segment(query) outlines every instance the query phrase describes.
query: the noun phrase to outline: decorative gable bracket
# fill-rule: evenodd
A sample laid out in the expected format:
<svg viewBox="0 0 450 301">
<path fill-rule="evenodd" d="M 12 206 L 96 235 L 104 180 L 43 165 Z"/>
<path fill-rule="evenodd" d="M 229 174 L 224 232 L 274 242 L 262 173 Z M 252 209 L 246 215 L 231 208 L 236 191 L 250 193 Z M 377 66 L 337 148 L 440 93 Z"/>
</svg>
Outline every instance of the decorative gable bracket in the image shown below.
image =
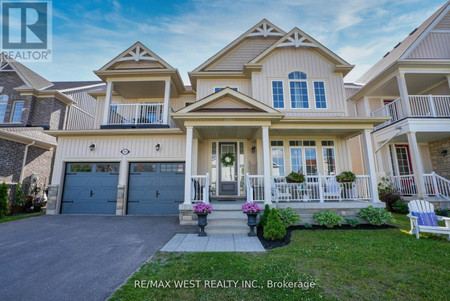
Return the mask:
<svg viewBox="0 0 450 301">
<path fill-rule="evenodd" d="M 5 54 L 1 54 L 3 55 L 0 55 L 0 71 L 13 71 L 13 70 L 10 64 L 5 57 Z"/>
<path fill-rule="evenodd" d="M 305 47 L 318 47 L 316 44 L 312 43 L 309 41 L 304 37 L 300 36 L 298 32 L 294 32 L 293 34 L 284 41 L 276 46 L 277 47 L 297 47 L 297 48 L 302 46 Z"/>
<path fill-rule="evenodd" d="M 158 61 L 157 59 L 151 56 L 148 52 L 143 49 L 138 45 L 137 44 L 136 48 L 130 51 L 123 57 L 117 60 L 120 61 L 133 61 L 137 62 L 142 61 Z"/>
<path fill-rule="evenodd" d="M 264 22 L 252 32 L 247 35 L 247 37 L 264 36 L 262 37 L 275 36 L 283 36 L 284 34 L 278 31 L 273 27 Z"/>
</svg>

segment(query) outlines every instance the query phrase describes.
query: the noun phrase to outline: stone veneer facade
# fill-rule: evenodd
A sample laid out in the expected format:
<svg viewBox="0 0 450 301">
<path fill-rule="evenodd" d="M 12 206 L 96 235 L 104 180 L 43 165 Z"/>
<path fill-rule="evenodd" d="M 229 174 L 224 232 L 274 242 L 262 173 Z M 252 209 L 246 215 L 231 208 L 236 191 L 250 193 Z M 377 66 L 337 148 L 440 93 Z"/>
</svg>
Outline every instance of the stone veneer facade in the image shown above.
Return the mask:
<svg viewBox="0 0 450 301">
<path fill-rule="evenodd" d="M 432 170 L 437 174 L 445 178 L 450 180 L 450 138 L 445 138 L 433 142 L 429 142 L 429 148 L 432 165 Z M 445 150 L 447 151 L 447 155 L 444 156 L 441 152 Z"/>
</svg>

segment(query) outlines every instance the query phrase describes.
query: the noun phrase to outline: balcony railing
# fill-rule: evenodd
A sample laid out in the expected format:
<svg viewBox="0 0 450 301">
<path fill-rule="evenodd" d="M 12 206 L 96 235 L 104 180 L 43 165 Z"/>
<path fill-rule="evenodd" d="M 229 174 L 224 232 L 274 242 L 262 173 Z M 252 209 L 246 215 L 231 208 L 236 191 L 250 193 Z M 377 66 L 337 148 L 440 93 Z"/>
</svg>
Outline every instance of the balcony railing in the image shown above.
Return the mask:
<svg viewBox="0 0 450 301">
<path fill-rule="evenodd" d="M 163 103 L 158 103 L 142 104 L 138 103 L 136 104 L 111 104 L 110 106 L 108 124 L 115 125 L 126 124 L 124 125 L 143 124 L 163 124 Z"/>
<path fill-rule="evenodd" d="M 408 99 L 411 111 L 408 115 L 403 105 L 400 98 L 399 98 L 377 110 L 371 113 L 373 117 L 391 117 L 391 119 L 375 127 L 374 130 L 384 127 L 406 117 L 450 117 L 450 95 L 409 95 Z"/>
</svg>

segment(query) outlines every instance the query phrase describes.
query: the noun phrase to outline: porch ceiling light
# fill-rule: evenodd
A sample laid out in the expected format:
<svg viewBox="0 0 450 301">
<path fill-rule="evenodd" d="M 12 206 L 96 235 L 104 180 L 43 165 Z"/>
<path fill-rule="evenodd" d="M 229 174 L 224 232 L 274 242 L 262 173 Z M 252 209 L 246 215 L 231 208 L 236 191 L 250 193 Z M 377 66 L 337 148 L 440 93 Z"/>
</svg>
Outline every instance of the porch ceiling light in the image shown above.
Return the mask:
<svg viewBox="0 0 450 301">
<path fill-rule="evenodd" d="M 159 151 L 161 147 L 161 145 L 162 144 L 158 143 L 155 145 L 156 151 Z"/>
</svg>

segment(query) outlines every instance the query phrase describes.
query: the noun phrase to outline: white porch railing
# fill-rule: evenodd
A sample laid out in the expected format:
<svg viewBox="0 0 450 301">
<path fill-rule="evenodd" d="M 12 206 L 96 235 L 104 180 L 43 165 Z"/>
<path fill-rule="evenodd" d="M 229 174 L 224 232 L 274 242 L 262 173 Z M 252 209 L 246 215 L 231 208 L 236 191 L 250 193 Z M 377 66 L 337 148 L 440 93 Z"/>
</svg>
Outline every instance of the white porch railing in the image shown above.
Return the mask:
<svg viewBox="0 0 450 301">
<path fill-rule="evenodd" d="M 198 202 L 209 203 L 209 186 L 210 188 L 209 179 L 209 175 L 208 173 L 205 175 L 195 175 L 191 177 L 191 200 L 194 204 L 194 202 Z"/>
<path fill-rule="evenodd" d="M 312 176 L 306 176 L 306 181 L 303 183 L 287 183 L 285 177 L 278 176 L 272 177 L 272 184 L 271 191 L 275 202 L 283 201 L 290 202 L 311 202 L 340 201 L 369 201 L 373 199 L 370 193 L 370 184 L 368 175 L 357 175 L 356 180 L 352 183 L 338 183 L 335 176 L 314 175 Z M 263 182 L 264 176 L 260 175 L 256 176 L 251 176 L 247 175 L 247 201 L 264 201 L 263 186 Z"/>
<path fill-rule="evenodd" d="M 377 110 L 370 114 L 375 117 L 391 117 L 391 119 L 375 127 L 374 130 L 384 127 L 406 117 L 450 117 L 450 95 L 409 95 L 408 99 L 411 111 L 410 115 L 407 114 L 399 98 Z"/>
<path fill-rule="evenodd" d="M 433 172 L 430 174 L 423 174 L 426 192 L 427 195 L 434 195 L 440 197 L 442 197 L 448 200 L 450 200 L 450 181 L 447 179 L 440 176 Z"/>
<path fill-rule="evenodd" d="M 410 174 L 412 175 L 390 176 L 392 188 L 402 195 L 416 195 L 417 193 L 417 189 L 414 178 L 414 175 Z"/>
<path fill-rule="evenodd" d="M 137 103 L 135 104 L 111 104 L 110 106 L 108 124 L 163 124 L 163 103 L 159 103 L 143 104 Z"/>
<path fill-rule="evenodd" d="M 264 202 L 264 176 L 262 175 L 249 175 L 247 172 L 246 177 L 246 190 L 247 202 Z"/>
<path fill-rule="evenodd" d="M 82 109 L 74 105 L 73 105 L 69 107 L 69 110 L 67 118 L 67 122 L 65 126 L 66 131 L 67 130 L 80 130 L 93 129 L 94 127 L 94 121 L 95 117 Z"/>
</svg>

